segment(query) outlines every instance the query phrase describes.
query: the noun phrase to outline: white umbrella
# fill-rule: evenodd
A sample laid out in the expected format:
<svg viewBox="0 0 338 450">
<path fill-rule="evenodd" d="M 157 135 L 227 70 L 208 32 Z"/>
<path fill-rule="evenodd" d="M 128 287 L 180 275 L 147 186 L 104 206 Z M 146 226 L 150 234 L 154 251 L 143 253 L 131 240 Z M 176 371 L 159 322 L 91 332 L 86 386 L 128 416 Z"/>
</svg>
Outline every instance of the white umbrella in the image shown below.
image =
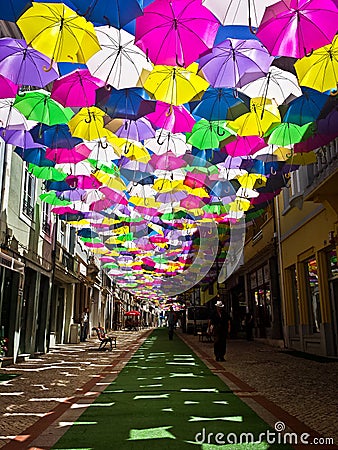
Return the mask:
<svg viewBox="0 0 338 450">
<path fill-rule="evenodd" d="M 265 11 L 265 8 L 270 5 L 276 3 L 276 0 L 203 0 L 203 5 L 211 11 L 219 20 L 224 25 L 250 25 L 256 28 L 260 23 Z"/>
<path fill-rule="evenodd" d="M 106 26 L 94 27 L 102 50 L 99 51 L 89 59 L 86 64 L 91 74 L 117 89 L 136 87 L 138 83 L 143 70 L 152 71 L 152 65 L 143 51 L 134 44 L 135 37 L 124 30 Z"/>
<path fill-rule="evenodd" d="M 160 129 L 156 131 L 156 137 L 145 141 L 145 147 L 152 151 L 154 153 L 158 155 L 166 154 L 169 150 L 176 155 L 174 156 L 179 156 L 184 155 L 187 151 L 191 151 L 192 146 L 186 142 L 186 136 L 182 133 L 173 133 L 164 129 Z"/>
<path fill-rule="evenodd" d="M 291 73 L 274 66 L 272 66 L 266 76 L 253 81 L 239 89 L 242 92 L 252 98 L 258 97 L 262 97 L 263 100 L 270 99 L 275 101 L 278 106 L 283 103 L 290 97 L 292 98 L 301 96 L 302 92 L 296 76 Z"/>
<path fill-rule="evenodd" d="M 30 120 L 27 120 L 25 116 L 13 106 L 14 99 L 9 99 L 5 98 L 0 100 L 0 127 L 5 128 L 16 129 L 20 130 L 24 129 L 27 130 L 31 128 L 37 123 Z"/>
<path fill-rule="evenodd" d="M 85 145 L 92 151 L 87 159 L 93 159 L 98 161 L 101 163 L 105 164 L 109 163 L 110 164 L 112 160 L 119 159 L 120 157 L 121 151 L 117 146 L 116 148 L 104 139 L 100 139 L 102 140 L 84 141 Z"/>
<path fill-rule="evenodd" d="M 157 193 L 150 185 L 144 185 L 133 182 L 131 182 L 128 186 L 128 193 L 129 195 L 134 197 L 149 198 L 154 198 Z"/>
</svg>

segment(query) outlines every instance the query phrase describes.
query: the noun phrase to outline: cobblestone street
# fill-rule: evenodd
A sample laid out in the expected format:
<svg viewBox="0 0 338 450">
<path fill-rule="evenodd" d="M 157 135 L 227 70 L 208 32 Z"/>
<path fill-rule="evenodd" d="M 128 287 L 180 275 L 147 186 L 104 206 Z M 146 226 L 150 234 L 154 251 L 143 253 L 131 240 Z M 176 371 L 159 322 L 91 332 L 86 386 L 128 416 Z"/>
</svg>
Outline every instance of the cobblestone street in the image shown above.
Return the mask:
<svg viewBox="0 0 338 450">
<path fill-rule="evenodd" d="M 98 341 L 94 338 L 78 345 L 59 345 L 49 353 L 38 358 L 0 369 L 1 374 L 18 375 L 11 379 L 0 383 L 1 407 L 0 446 L 10 449 L 23 448 L 48 448 L 48 445 L 36 447 L 32 442 L 56 420 L 60 436 L 67 427 L 63 414 L 82 398 L 82 402 L 91 402 L 108 383 L 115 379 L 117 375 L 151 331 L 142 331 L 133 332 L 117 332 L 117 348 L 112 351 L 98 352 Z M 268 346 L 255 341 L 232 340 L 228 342 L 227 362 L 223 363 L 214 362 L 212 343 L 200 342 L 197 336 L 183 334 L 176 332 L 216 374 L 227 383 L 229 387 L 272 427 L 278 421 L 285 422 L 286 429 L 299 433 L 307 432 L 312 436 L 320 436 L 338 441 L 336 422 L 337 404 L 337 374 L 338 362 L 318 362 L 293 356 L 277 348 Z M 336 448 L 332 446 L 312 445 L 312 448 Z"/>
</svg>

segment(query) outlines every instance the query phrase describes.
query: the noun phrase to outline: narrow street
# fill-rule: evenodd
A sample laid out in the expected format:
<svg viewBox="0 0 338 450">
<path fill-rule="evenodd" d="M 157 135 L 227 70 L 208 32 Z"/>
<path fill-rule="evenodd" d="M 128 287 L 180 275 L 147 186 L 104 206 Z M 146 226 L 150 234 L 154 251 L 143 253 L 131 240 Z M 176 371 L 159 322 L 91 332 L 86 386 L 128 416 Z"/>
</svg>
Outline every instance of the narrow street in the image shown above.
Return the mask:
<svg viewBox="0 0 338 450">
<path fill-rule="evenodd" d="M 224 448 L 231 449 L 308 448 L 299 444 L 301 435 L 314 448 L 338 448 L 330 444 L 329 437 L 337 444 L 336 412 L 337 408 L 336 384 L 338 363 L 328 359 L 322 362 L 298 357 L 276 348 L 253 341 L 229 340 L 226 362 L 214 362 L 212 343 L 199 341 L 197 336 L 183 334 L 178 329 L 173 341 L 169 341 L 166 328 L 151 331 L 117 332 L 117 348 L 112 351 L 98 352 L 98 341 L 94 338 L 83 344 L 57 346 L 51 353 L 0 370 L 1 419 L 0 430 L 0 446 L 5 449 L 116 449 L 169 449 L 200 448 L 205 449 Z M 275 427 L 298 436 L 298 445 L 288 446 L 272 440 L 284 435 L 275 432 Z M 253 433 L 255 444 L 236 443 L 243 433 Z M 256 440 L 262 432 L 265 436 L 260 443 Z"/>
</svg>

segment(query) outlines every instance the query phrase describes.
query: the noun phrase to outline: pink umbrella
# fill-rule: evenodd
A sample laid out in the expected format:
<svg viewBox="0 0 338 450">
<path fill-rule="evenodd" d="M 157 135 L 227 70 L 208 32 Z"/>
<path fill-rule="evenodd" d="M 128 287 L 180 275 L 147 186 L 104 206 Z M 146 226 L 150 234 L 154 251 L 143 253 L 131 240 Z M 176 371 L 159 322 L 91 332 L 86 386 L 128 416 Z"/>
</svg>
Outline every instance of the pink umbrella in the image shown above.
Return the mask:
<svg viewBox="0 0 338 450">
<path fill-rule="evenodd" d="M 60 103 L 64 106 L 75 107 L 87 107 L 95 105 L 96 97 L 96 89 L 103 87 L 105 83 L 101 80 L 91 75 L 88 69 L 76 69 L 76 70 L 60 78 L 54 82 L 51 95 L 52 98 Z"/>
<path fill-rule="evenodd" d="M 143 215 L 151 217 L 160 215 L 160 213 L 157 209 L 153 208 L 149 208 L 140 206 L 136 206 L 138 207 L 135 207 L 135 211 L 136 211 Z"/>
<path fill-rule="evenodd" d="M 114 190 L 105 186 L 104 186 L 99 189 L 99 190 L 103 195 L 104 193 L 105 198 L 112 200 L 113 203 L 117 203 L 122 205 L 126 205 L 128 204 L 128 200 L 126 199 L 125 195 L 120 192 Z"/>
<path fill-rule="evenodd" d="M 184 208 L 188 209 L 188 210 L 201 208 L 201 207 L 205 206 L 205 203 L 201 198 L 190 194 L 184 199 L 180 202 L 180 205 Z"/>
<path fill-rule="evenodd" d="M 135 44 L 145 52 L 153 63 L 158 64 L 186 67 L 193 62 L 198 59 L 200 54 L 211 48 L 214 42 L 219 25 L 218 21 L 210 11 L 202 5 L 200 0 L 176 0 L 169 2 L 166 0 L 157 0 L 144 9 L 144 14 L 136 19 L 136 31 Z"/>
<path fill-rule="evenodd" d="M 226 153 L 229 155 L 234 157 L 239 156 L 244 156 L 256 153 L 259 150 L 266 146 L 264 139 L 258 136 L 237 136 L 235 140 L 225 145 L 220 151 Z"/>
<path fill-rule="evenodd" d="M 93 202 L 89 205 L 89 209 L 92 211 L 96 211 L 99 212 L 106 209 L 111 207 L 114 203 L 113 200 L 112 200 L 108 198 L 104 198 Z"/>
<path fill-rule="evenodd" d="M 0 74 L 0 98 L 15 98 L 18 90 L 19 86 L 11 81 L 11 80 Z"/>
<path fill-rule="evenodd" d="M 80 175 L 76 176 L 72 175 L 68 175 L 65 181 L 73 188 L 86 189 L 95 189 L 101 186 L 102 183 L 98 181 L 95 177 L 86 175 Z"/>
<path fill-rule="evenodd" d="M 163 170 L 168 170 L 168 171 L 177 169 L 183 167 L 187 165 L 186 161 L 181 158 L 183 157 L 177 157 L 170 151 L 162 155 L 152 155 L 150 162 L 152 166 L 156 169 Z"/>
<path fill-rule="evenodd" d="M 146 116 L 150 121 L 152 123 L 159 128 L 163 128 L 174 133 L 187 132 L 191 131 L 195 122 L 195 120 L 185 107 L 181 105 L 177 106 L 170 105 L 164 102 L 158 101 L 157 102 L 155 111 L 151 113 Z"/>
<path fill-rule="evenodd" d="M 73 163 L 75 164 L 88 158 L 91 152 L 91 150 L 83 144 L 79 144 L 72 149 L 62 148 L 46 148 L 46 158 L 51 160 L 58 164 L 62 164 Z"/>
<path fill-rule="evenodd" d="M 52 208 L 51 212 L 55 214 L 61 215 L 66 214 L 81 214 L 81 211 L 73 209 L 67 206 L 59 206 L 61 207 L 56 207 Z"/>
<path fill-rule="evenodd" d="M 289 56 L 297 58 L 301 58 L 310 52 L 331 43 L 337 31 L 338 11 L 337 2 L 334 0 L 282 0 L 266 8 L 266 10 L 256 35 L 273 56 Z"/>
</svg>

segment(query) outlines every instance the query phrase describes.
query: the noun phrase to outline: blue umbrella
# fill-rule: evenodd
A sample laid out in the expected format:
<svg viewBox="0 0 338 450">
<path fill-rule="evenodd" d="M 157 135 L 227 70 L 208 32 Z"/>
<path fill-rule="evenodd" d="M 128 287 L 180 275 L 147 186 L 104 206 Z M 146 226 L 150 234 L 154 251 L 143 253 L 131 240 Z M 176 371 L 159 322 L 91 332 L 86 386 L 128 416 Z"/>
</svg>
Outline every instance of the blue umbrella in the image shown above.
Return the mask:
<svg viewBox="0 0 338 450">
<path fill-rule="evenodd" d="M 105 86 L 97 90 L 96 105 L 107 113 L 112 118 L 119 118 L 135 120 L 145 115 L 155 111 L 156 106 L 156 102 L 152 100 L 144 89 L 140 88 L 127 88 L 118 90 L 112 87 L 109 91 Z"/>
<path fill-rule="evenodd" d="M 60 181 L 46 180 L 45 182 L 45 186 L 47 191 L 52 190 L 58 191 L 58 192 L 71 190 L 70 189 L 70 185 L 66 182 L 64 181 Z"/>
<path fill-rule="evenodd" d="M 78 13 L 95 24 L 113 26 L 117 28 L 121 28 L 128 23 L 137 17 L 143 14 L 143 4 L 142 0 L 71 0 L 75 6 Z"/>
<path fill-rule="evenodd" d="M 210 121 L 225 120 L 234 120 L 238 117 L 250 111 L 250 99 L 247 95 L 238 92 L 234 89 L 230 88 L 217 88 L 209 87 L 205 92 L 199 102 L 191 103 L 193 113 Z"/>
<path fill-rule="evenodd" d="M 46 149 L 42 148 L 29 148 L 24 149 L 20 147 L 15 147 L 17 148 L 13 151 L 16 153 L 25 161 L 31 163 L 32 163 L 40 167 L 54 167 L 55 163 L 49 159 L 45 158 Z"/>
<path fill-rule="evenodd" d="M 50 148 L 62 148 L 71 149 L 78 144 L 82 142 L 82 139 L 76 138 L 71 135 L 68 125 L 64 124 L 53 125 L 55 126 L 42 125 L 38 125 L 34 127 L 31 131 L 31 133 L 35 142 L 38 142 Z"/>
<path fill-rule="evenodd" d="M 31 1 L 25 0 L 2 0 L 1 5 L 0 19 L 12 22 L 16 22 L 16 21 L 24 11 L 32 5 Z"/>
<path fill-rule="evenodd" d="M 84 238 L 92 238 L 99 237 L 99 234 L 91 229 L 92 228 L 83 228 L 79 230 L 78 229 L 77 235 Z"/>
<path fill-rule="evenodd" d="M 287 122 L 295 124 L 302 126 L 308 123 L 313 122 L 318 119 L 321 112 L 329 97 L 327 95 L 310 88 L 304 87 L 302 89 L 303 95 L 293 100 L 289 103 L 286 111 L 283 118 L 283 122 Z M 282 110 L 284 105 L 279 108 Z"/>
</svg>

